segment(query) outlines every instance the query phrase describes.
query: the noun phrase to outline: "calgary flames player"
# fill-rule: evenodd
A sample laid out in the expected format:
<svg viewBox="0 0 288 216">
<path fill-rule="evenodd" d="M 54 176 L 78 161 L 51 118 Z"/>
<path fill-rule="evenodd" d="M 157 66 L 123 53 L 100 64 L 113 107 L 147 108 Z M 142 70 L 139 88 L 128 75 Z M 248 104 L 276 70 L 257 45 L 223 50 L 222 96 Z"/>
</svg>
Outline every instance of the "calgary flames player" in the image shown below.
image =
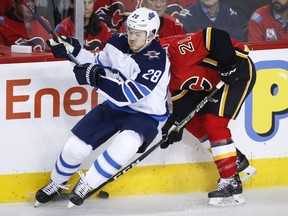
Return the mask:
<svg viewBox="0 0 288 216">
<path fill-rule="evenodd" d="M 209 101 L 191 120 L 186 126 L 186 129 L 200 141 L 202 145 L 211 151 L 220 176 L 218 183 L 218 189 L 208 193 L 209 200 L 209 204 L 216 205 L 225 205 L 242 203 L 246 202 L 242 195 L 242 182 L 250 178 L 256 173 L 256 169 L 250 165 L 247 159 L 235 146 L 228 124 L 230 120 L 236 118 L 245 99 L 251 91 L 254 85 L 256 78 L 256 73 L 254 65 L 248 55 L 249 50 L 248 47 L 230 38 L 227 32 L 210 27 L 193 34 L 180 35 L 167 38 L 159 38 L 161 45 L 166 48 L 171 62 L 171 79 L 169 87 L 172 96 L 173 108 L 173 112 L 166 122 L 162 129 L 162 136 L 165 139 L 171 126 L 178 123 L 190 112 L 195 108 L 199 101 L 203 99 L 216 85 L 221 80 L 226 84 Z M 183 131 L 173 132 L 168 136 L 168 140 L 161 147 L 167 149 L 168 145 L 181 140 Z M 245 174 L 241 182 L 239 175 L 241 171 Z"/>
</svg>

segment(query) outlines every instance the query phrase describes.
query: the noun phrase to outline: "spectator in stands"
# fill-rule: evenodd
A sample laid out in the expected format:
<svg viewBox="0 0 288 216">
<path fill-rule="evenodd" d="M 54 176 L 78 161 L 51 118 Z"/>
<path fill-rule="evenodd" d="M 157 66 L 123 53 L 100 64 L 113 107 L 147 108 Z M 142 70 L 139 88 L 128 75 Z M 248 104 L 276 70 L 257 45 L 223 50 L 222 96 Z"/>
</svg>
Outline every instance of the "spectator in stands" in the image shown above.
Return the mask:
<svg viewBox="0 0 288 216">
<path fill-rule="evenodd" d="M 183 26 L 179 21 L 178 19 L 165 13 L 165 12 L 167 5 L 167 0 L 143 0 L 142 2 L 142 6 L 153 10 L 157 12 L 159 17 L 160 17 L 160 22 L 159 37 L 168 37 L 170 36 L 184 34 L 185 32 Z M 120 32 L 125 32 L 126 25 L 125 24 L 121 27 Z"/>
<path fill-rule="evenodd" d="M 100 20 L 93 10 L 95 0 L 83 0 L 84 2 L 85 13 L 84 14 L 84 48 L 93 52 L 101 50 L 105 45 L 107 41 L 111 36 L 112 35 L 110 30 L 104 22 Z M 55 33 L 58 35 L 71 36 L 75 36 L 74 13 L 72 12 L 70 16 L 66 18 L 57 25 L 55 29 Z M 71 6 L 73 9 L 74 5 L 74 1 L 72 0 L 71 0 Z"/>
<path fill-rule="evenodd" d="M 284 40 L 288 40 L 288 0 L 269 0 L 269 4 L 258 9 L 254 12 L 249 22 L 248 29 L 248 41 L 269 41 Z"/>
<path fill-rule="evenodd" d="M 41 25 L 38 20 L 34 19 L 34 18 L 31 12 L 21 0 L 13 0 L 12 2 L 13 8 L 7 12 L 5 16 L 0 16 L 0 44 L 8 46 L 15 45 L 31 45 L 34 51 L 39 51 L 44 52 L 46 48 L 45 41 L 51 37 L 47 32 Z M 35 0 L 28 0 L 29 3 L 32 8 L 35 9 Z M 39 17 L 47 24 L 50 28 L 50 25 L 48 21 L 42 17 Z"/>
<path fill-rule="evenodd" d="M 183 24 L 186 33 L 194 33 L 201 29 L 208 27 L 212 27 L 220 29 L 225 31 L 229 33 L 232 38 L 239 41 L 244 41 L 244 34 L 240 27 L 239 19 L 237 13 L 231 8 L 218 2 L 220 0 L 199 0 L 197 3 L 193 4 L 182 10 L 178 16 L 179 21 Z"/>
<path fill-rule="evenodd" d="M 5 14 L 8 10 L 12 9 L 13 5 L 12 7 L 12 0 L 1 0 L 0 5 L 0 16 Z"/>
<path fill-rule="evenodd" d="M 267 0 L 237 0 L 220 0 L 220 3 L 222 3 L 230 7 L 237 12 L 240 22 L 240 24 L 241 28 L 244 33 L 245 41 L 249 40 L 248 39 L 248 23 L 251 16 L 255 10 L 263 6 L 267 3 Z"/>
</svg>

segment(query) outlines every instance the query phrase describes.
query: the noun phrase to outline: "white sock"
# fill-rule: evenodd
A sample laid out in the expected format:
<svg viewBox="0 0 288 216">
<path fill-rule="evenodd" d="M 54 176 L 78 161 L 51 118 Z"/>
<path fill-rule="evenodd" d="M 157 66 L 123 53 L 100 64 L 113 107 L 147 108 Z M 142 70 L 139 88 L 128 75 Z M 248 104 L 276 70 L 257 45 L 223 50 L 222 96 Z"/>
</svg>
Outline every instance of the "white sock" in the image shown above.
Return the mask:
<svg viewBox="0 0 288 216">
<path fill-rule="evenodd" d="M 86 174 L 86 179 L 90 187 L 95 188 L 97 187 L 105 181 L 112 176 L 124 165 L 134 156 L 143 142 L 143 137 L 138 133 L 134 131 L 130 130 L 124 130 L 120 134 L 116 136 L 112 143 L 95 161 Z"/>
<path fill-rule="evenodd" d="M 91 154 L 92 150 L 92 146 L 87 144 L 76 136 L 72 136 L 67 142 L 64 146 L 59 157 L 56 162 L 51 174 L 51 179 L 55 182 L 59 184 L 68 181 L 71 176 L 78 170 L 81 163 Z"/>
</svg>

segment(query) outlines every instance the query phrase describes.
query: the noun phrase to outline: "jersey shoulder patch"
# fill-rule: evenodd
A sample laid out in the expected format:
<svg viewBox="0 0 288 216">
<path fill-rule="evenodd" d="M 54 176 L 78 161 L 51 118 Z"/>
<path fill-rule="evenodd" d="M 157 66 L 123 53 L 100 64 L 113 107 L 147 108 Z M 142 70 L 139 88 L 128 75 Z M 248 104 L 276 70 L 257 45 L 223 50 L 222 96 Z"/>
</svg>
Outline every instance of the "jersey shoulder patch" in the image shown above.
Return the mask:
<svg viewBox="0 0 288 216">
<path fill-rule="evenodd" d="M 261 15 L 256 12 L 254 12 L 251 17 L 251 21 L 252 20 L 257 23 L 261 22 L 262 18 L 263 19 L 262 15 Z"/>
<path fill-rule="evenodd" d="M 0 24 L 4 23 L 5 22 L 5 18 L 2 16 L 0 16 Z"/>
</svg>

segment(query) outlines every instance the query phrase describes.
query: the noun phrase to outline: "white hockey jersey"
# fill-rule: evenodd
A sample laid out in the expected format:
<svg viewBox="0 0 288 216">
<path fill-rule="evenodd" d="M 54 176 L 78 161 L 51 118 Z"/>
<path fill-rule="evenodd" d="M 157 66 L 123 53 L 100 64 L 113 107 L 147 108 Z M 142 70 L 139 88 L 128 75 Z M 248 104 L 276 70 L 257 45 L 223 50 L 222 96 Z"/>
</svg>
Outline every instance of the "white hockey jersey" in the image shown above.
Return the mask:
<svg viewBox="0 0 288 216">
<path fill-rule="evenodd" d="M 167 104 L 168 86 L 170 79 L 170 62 L 165 51 L 157 41 L 153 40 L 149 46 L 137 53 L 134 53 L 130 50 L 126 34 L 120 34 L 118 35 L 113 35 L 106 45 L 104 49 L 98 53 L 93 54 L 86 50 L 82 49 L 76 58 L 82 63 L 87 63 L 87 62 L 99 64 L 105 68 L 106 76 L 101 76 L 99 80 L 98 93 L 106 97 L 110 106 L 115 109 L 121 110 L 127 112 L 141 112 L 149 115 L 159 121 L 163 121 L 167 118 L 168 114 Z"/>
</svg>

